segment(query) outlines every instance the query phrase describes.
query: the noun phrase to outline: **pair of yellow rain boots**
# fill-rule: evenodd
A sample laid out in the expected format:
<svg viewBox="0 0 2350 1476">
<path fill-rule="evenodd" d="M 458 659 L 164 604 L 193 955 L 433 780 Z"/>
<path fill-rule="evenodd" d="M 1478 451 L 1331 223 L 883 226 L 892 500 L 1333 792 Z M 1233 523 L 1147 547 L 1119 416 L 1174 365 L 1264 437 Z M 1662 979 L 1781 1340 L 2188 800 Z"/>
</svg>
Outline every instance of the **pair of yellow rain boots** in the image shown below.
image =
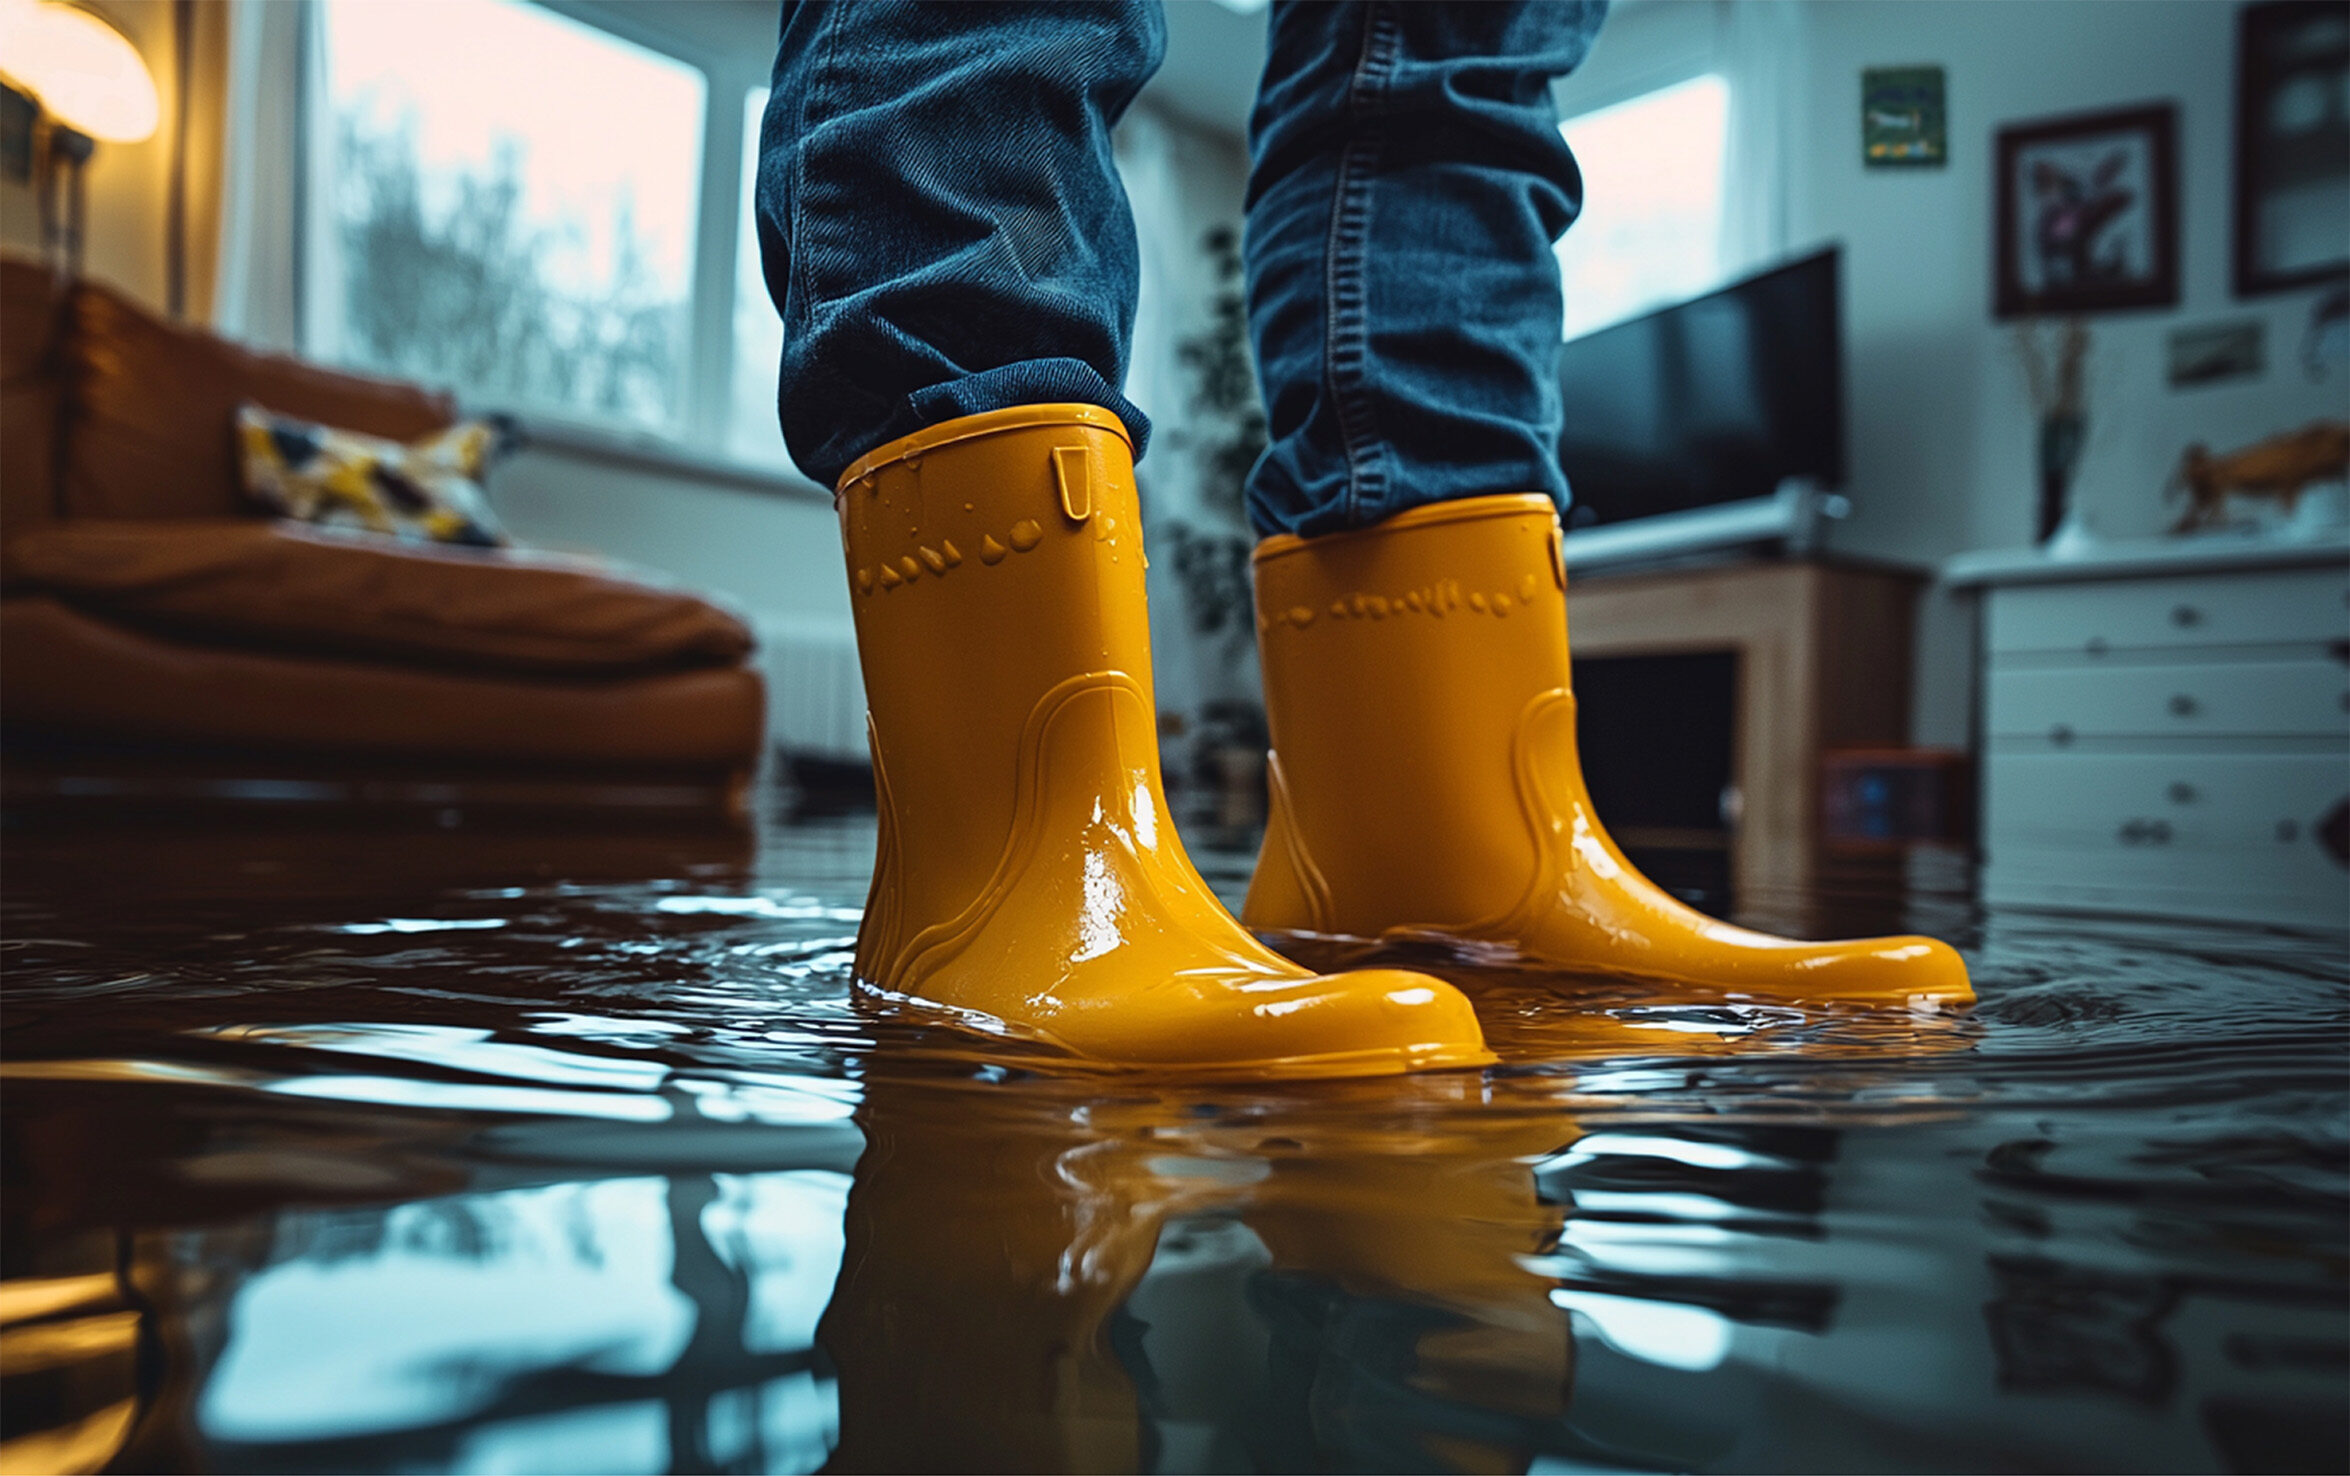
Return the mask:
<svg viewBox="0 0 2350 1476">
<path fill-rule="evenodd" d="M 1337 1076 L 1478 1065 L 1492 1060 L 1467 999 L 1443 980 L 1389 968 L 1316 975 L 1267 949 L 1249 930 L 1436 937 L 1507 947 L 1545 969 L 1654 977 L 1782 998 L 1968 999 L 1964 966 L 1945 944 L 1916 937 L 1814 945 L 1771 938 L 1707 919 L 1667 897 L 1627 864 L 1589 809 L 1576 758 L 1557 518 L 1541 496 L 1490 497 L 1415 510 L 1355 534 L 1267 540 L 1255 559 L 1272 750 L 1275 811 L 1240 925 L 1195 871 L 1171 822 L 1161 785 L 1132 451 L 1118 418 L 1090 405 L 1041 405 L 963 417 L 887 444 L 848 469 L 837 492 L 865 681 L 880 824 L 876 869 L 854 968 L 868 996 L 1099 1063 L 1232 1075 Z"/>
</svg>

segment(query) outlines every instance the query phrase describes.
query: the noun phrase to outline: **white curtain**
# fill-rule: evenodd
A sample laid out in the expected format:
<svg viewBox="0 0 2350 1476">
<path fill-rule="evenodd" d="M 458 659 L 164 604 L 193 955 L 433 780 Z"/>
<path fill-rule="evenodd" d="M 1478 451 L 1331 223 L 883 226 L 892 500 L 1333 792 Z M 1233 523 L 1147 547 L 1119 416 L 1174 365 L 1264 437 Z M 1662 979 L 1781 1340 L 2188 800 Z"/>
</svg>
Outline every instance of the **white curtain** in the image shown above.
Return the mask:
<svg viewBox="0 0 2350 1476">
<path fill-rule="evenodd" d="M 1804 12 L 1800 0 L 1716 0 L 1715 66 L 1730 80 L 1731 103 L 1722 260 L 1726 276 L 1735 276 L 1784 256 L 1789 246 L 1789 172 L 1803 120 L 1801 110 L 1807 102 L 1844 106 L 1857 117 L 1858 97 L 1815 99 L 1805 63 Z"/>
<path fill-rule="evenodd" d="M 216 325 L 224 335 L 262 347 L 290 352 L 299 346 L 299 317 L 301 136 L 307 0 L 225 0 L 230 8 L 229 67 Z"/>
</svg>

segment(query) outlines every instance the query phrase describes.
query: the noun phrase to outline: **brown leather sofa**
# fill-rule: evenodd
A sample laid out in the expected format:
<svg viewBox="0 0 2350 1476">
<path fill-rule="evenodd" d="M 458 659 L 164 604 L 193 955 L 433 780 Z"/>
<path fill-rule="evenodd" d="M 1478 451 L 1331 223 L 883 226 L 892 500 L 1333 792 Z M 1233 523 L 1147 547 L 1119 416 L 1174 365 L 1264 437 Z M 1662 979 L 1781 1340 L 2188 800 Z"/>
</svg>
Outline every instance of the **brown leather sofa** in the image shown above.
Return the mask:
<svg viewBox="0 0 2350 1476">
<path fill-rule="evenodd" d="M 593 561 L 519 551 L 430 548 L 270 520 L 242 494 L 231 416 L 243 399 L 322 423 L 406 441 L 453 421 L 448 396 L 263 354 L 151 316 L 108 289 L 86 283 L 60 293 L 41 267 L 0 259 L 0 765 L 6 793 L 15 800 L 78 795 L 315 800 L 434 807 L 579 805 L 737 814 L 760 748 L 764 703 L 746 624 L 703 598 Z"/>
</svg>

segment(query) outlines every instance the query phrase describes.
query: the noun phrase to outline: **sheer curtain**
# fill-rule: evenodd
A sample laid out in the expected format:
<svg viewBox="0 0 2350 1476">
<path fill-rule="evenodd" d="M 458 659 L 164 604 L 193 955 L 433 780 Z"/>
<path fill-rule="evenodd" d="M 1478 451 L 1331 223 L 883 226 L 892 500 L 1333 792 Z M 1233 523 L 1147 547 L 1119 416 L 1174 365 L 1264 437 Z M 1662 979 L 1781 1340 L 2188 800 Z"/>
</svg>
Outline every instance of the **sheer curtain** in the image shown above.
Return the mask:
<svg viewBox="0 0 2350 1476">
<path fill-rule="evenodd" d="M 1710 74 L 1722 79 L 1729 97 L 1713 280 L 1687 283 L 1678 292 L 1702 291 L 1784 256 L 1790 245 L 1789 171 L 1803 119 L 1801 109 L 1814 100 L 1802 42 L 1807 23 L 1804 0 L 1646 0 L 1621 6 L 1611 15 L 1588 62 L 1555 89 L 1562 117 L 1574 120 L 1660 93 Z M 1666 167 L 1687 166 L 1693 161 L 1678 152 L 1663 160 Z M 1595 219 L 1607 202 L 1586 202 Z"/>
<path fill-rule="evenodd" d="M 290 352 L 298 346 L 304 61 L 310 34 L 307 0 L 223 0 L 229 16 L 228 68 L 215 325 L 224 335 L 265 348 Z"/>
<path fill-rule="evenodd" d="M 1813 97 L 1803 42 L 1805 16 L 1801 0 L 1716 0 L 1716 68 L 1730 80 L 1731 103 L 1722 260 L 1726 275 L 1736 276 L 1782 257 L 1789 248 L 1789 168 L 1802 123 L 1799 107 Z M 1827 101 L 1857 110 L 1856 96 Z"/>
</svg>

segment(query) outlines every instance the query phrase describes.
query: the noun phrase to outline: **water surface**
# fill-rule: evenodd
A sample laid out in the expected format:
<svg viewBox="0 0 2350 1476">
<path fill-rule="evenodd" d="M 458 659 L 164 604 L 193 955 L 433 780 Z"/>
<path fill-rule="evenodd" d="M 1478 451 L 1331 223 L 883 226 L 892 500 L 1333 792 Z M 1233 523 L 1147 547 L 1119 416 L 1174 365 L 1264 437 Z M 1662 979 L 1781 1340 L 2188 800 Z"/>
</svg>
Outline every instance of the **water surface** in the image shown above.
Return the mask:
<svg viewBox="0 0 2350 1476">
<path fill-rule="evenodd" d="M 2350 1466 L 2350 970 L 2340 936 L 2021 914 L 1982 917 L 1950 898 L 1765 899 L 1841 926 L 1920 924 L 1962 945 L 1982 1003 L 1943 1017 L 1675 997 L 1614 982 L 1444 966 L 1475 998 L 1502 1067 L 1385 1081 L 1246 1087 L 1075 1073 L 860 1015 L 846 991 L 873 832 L 855 818 L 771 824 L 757 837 L 19 825 L 6 836 L 0 1466 L 8 1470 L 437 1471 L 1157 1470 L 1162 1471 L 2338 1471 Z M 1244 854 L 1200 857 L 1229 896 L 1246 882 Z"/>
</svg>

